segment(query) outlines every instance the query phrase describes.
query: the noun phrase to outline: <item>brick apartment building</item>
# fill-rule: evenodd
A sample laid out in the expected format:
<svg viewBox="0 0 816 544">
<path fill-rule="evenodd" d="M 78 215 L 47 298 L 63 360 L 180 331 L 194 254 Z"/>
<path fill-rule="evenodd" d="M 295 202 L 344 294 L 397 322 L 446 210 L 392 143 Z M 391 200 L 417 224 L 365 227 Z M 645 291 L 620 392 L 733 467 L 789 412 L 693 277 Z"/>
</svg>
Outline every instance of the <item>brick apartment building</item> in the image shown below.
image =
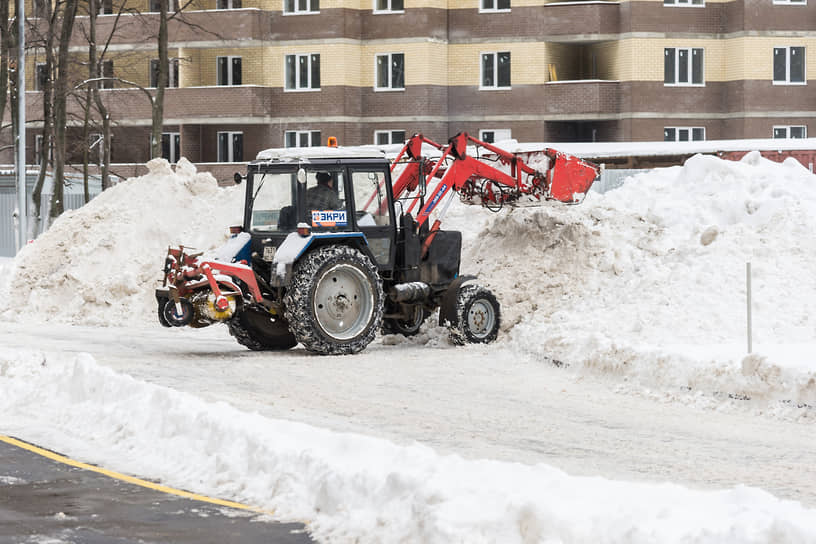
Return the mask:
<svg viewBox="0 0 816 544">
<path fill-rule="evenodd" d="M 251 160 L 260 149 L 297 145 L 325 145 L 331 135 L 343 145 L 396 142 L 417 131 L 440 141 L 463 129 L 490 141 L 510 137 L 523 141 L 635 141 L 805 137 L 816 116 L 816 94 L 808 80 L 816 71 L 816 7 L 813 0 L 647 0 L 550 2 L 543 0 L 201 0 L 185 9 L 185 23 L 171 21 L 171 87 L 166 94 L 164 152 L 171 161 L 182 155 L 197 163 Z M 150 87 L 157 56 L 154 41 L 145 39 L 157 24 L 154 0 L 125 0 L 147 15 L 123 15 L 107 56 L 106 73 Z M 143 91 L 118 83 L 102 92 L 114 122 L 113 161 L 142 163 L 149 159 L 150 108 Z M 42 117 L 37 91 L 27 94 L 29 120 Z M 37 53 L 28 58 L 29 89 L 37 89 Z M 29 127 L 29 162 L 35 160 L 37 125 Z M 100 16 L 100 36 L 109 33 L 116 15 Z M 81 32 L 75 32 L 74 54 L 79 58 L 86 55 Z M 75 106 L 71 126 L 76 134 L 80 116 Z"/>
</svg>

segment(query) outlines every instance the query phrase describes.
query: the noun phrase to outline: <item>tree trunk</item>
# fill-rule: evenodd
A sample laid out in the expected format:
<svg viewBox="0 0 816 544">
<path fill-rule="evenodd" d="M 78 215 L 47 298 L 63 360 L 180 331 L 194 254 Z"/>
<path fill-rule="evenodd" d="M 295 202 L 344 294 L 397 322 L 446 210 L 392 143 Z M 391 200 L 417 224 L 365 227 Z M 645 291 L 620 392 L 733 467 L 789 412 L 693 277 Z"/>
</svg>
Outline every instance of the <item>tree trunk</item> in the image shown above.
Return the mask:
<svg viewBox="0 0 816 544">
<path fill-rule="evenodd" d="M 109 175 L 111 154 L 110 114 L 101 98 L 98 81 L 91 81 L 90 87 L 96 107 L 102 117 L 103 129 L 103 138 L 99 150 L 101 166 L 101 187 L 103 191 L 110 187 Z M 97 0 L 89 0 L 89 79 L 93 80 L 99 77 L 100 71 L 100 60 L 98 56 L 96 38 L 96 23 L 98 12 L 98 5 Z"/>
<path fill-rule="evenodd" d="M 57 217 L 64 212 L 64 171 L 66 159 L 66 133 L 68 81 L 69 77 L 68 64 L 68 48 L 78 5 L 78 0 L 66 0 L 64 5 L 59 42 L 57 69 L 54 88 L 54 125 L 55 141 L 54 188 L 50 213 L 51 217 Z"/>
<path fill-rule="evenodd" d="M 160 0 L 160 22 L 158 40 L 158 72 L 156 93 L 153 101 L 152 108 L 151 153 L 153 158 L 162 156 L 163 107 L 164 95 L 169 79 L 168 30 L 168 0 Z"/>
<path fill-rule="evenodd" d="M 51 2 L 43 2 L 43 18 L 49 22 L 48 31 L 45 40 L 44 48 L 45 52 L 45 70 L 48 76 L 43 83 L 42 93 L 43 115 L 42 144 L 41 148 L 40 165 L 37 181 L 32 193 L 33 213 L 36 220 L 30 238 L 35 238 L 44 228 L 41 210 L 43 188 L 52 152 L 53 140 L 52 136 L 53 118 L 53 84 L 54 52 L 53 48 L 55 33 L 51 31 L 56 27 L 57 14 L 51 11 Z"/>
<path fill-rule="evenodd" d="M 1 125 L 7 102 L 7 93 L 9 78 L 8 63 L 10 48 L 9 17 L 9 0 L 0 0 L 0 123 Z"/>
</svg>

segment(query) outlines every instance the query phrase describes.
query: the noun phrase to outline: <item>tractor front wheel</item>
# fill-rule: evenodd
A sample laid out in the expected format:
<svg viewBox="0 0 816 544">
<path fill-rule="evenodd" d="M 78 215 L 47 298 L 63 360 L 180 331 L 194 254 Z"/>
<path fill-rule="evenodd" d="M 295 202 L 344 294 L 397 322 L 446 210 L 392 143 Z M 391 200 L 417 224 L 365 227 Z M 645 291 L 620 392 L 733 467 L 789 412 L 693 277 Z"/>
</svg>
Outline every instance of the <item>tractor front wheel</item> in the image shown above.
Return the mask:
<svg viewBox="0 0 816 544">
<path fill-rule="evenodd" d="M 377 269 L 368 257 L 358 250 L 346 245 L 321 247 L 309 253 L 298 262 L 293 272 L 292 282 L 284 298 L 285 315 L 297 340 L 308 350 L 320 354 L 349 354 L 361 351 L 373 340 L 382 323 L 384 295 Z"/>
<path fill-rule="evenodd" d="M 500 306 L 494 294 L 486 288 L 476 285 L 465 285 L 459 289 L 456 301 L 454 319 L 450 325 L 451 341 L 459 346 L 467 343 L 489 343 L 497 339 L 500 323 Z"/>
<path fill-rule="evenodd" d="M 252 306 L 248 306 L 240 310 L 227 322 L 230 334 L 235 338 L 238 343 L 254 351 L 277 350 L 288 350 L 296 345 L 297 341 L 289 329 L 288 323 L 283 319 L 270 313 L 265 309 Z"/>
</svg>

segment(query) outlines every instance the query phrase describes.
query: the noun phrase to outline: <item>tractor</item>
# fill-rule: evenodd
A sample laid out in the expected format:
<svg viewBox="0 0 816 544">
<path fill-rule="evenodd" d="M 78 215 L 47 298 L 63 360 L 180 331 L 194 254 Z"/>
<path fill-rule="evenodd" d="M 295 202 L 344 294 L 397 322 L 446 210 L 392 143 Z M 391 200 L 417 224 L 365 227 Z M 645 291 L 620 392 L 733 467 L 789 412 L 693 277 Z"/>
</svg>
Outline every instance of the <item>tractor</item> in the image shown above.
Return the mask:
<svg viewBox="0 0 816 544">
<path fill-rule="evenodd" d="M 376 147 L 343 148 L 339 147 L 271 149 L 262 152 L 248 166 L 245 177 L 236 173 L 235 182 L 245 184 L 244 224 L 230 228 L 233 236 L 213 254 L 194 253 L 183 247 L 169 247 L 165 262 L 162 287 L 156 290 L 159 320 L 163 325 L 201 327 L 223 321 L 236 341 L 253 350 L 288 350 L 299 343 L 312 353 L 330 355 L 362 352 L 379 331 L 408 336 L 416 334 L 425 320 L 438 310 L 438 324 L 448 326 L 453 344 L 490 343 L 498 337 L 501 313 L 496 294 L 474 282 L 474 276 L 460 274 L 462 233 L 439 228 L 455 192 L 463 202 L 497 210 L 505 206 L 537 204 L 553 200 L 568 203 L 579 203 L 599 173 L 596 164 L 546 148 L 546 169 L 531 168 L 518 156 L 461 132 L 443 146 L 417 133 L 391 161 Z"/>
</svg>

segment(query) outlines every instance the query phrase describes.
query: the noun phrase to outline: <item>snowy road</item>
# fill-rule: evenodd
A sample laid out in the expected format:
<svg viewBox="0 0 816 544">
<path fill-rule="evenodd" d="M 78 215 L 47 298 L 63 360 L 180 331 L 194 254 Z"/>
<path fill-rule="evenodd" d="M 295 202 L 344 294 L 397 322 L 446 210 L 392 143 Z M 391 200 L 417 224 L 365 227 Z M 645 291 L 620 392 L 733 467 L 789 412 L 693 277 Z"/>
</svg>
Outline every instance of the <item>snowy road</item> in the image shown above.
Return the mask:
<svg viewBox="0 0 816 544">
<path fill-rule="evenodd" d="M 799 418 L 762 415 L 752 403 L 679 392 L 672 396 L 623 386 L 619 381 L 575 375 L 570 371 L 516 352 L 507 343 L 454 349 L 432 332 L 428 345 L 405 343 L 395 347 L 378 340 L 362 354 L 344 357 L 312 357 L 299 348 L 280 354 L 250 352 L 231 340 L 224 326 L 195 330 L 101 328 L 49 325 L 43 327 L 6 323 L 0 332 L 0 345 L 47 351 L 90 352 L 99 363 L 142 380 L 190 393 L 205 399 L 225 401 L 243 410 L 333 429 L 381 436 L 403 445 L 416 440 L 443 453 L 459 453 L 465 457 L 551 464 L 573 475 L 597 475 L 614 479 L 680 483 L 695 488 L 727 488 L 742 484 L 759 487 L 780 497 L 801 501 L 805 506 L 816 507 L 816 439 L 812 431 L 812 413 Z"/>
</svg>

